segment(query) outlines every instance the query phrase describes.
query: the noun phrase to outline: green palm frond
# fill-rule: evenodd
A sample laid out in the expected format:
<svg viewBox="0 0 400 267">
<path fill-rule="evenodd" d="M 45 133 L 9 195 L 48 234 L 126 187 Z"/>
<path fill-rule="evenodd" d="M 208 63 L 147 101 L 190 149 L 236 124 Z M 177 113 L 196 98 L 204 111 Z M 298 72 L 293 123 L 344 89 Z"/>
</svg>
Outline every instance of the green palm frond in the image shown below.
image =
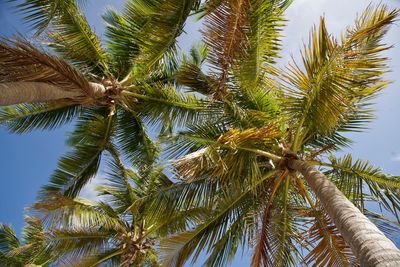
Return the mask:
<svg viewBox="0 0 400 267">
<path fill-rule="evenodd" d="M 139 1 L 127 1 L 127 2 L 122 14 L 114 10 L 109 10 L 103 17 L 107 23 L 106 30 L 106 35 L 108 39 L 108 47 L 115 60 L 117 65 L 117 69 L 123 71 L 122 75 L 126 75 L 132 68 L 134 61 L 136 67 L 148 69 L 155 65 L 165 54 L 175 48 L 176 39 L 182 32 L 185 21 L 191 9 L 199 2 L 195 0 L 154 1 L 156 0 L 146 1 L 141 0 Z"/>
<path fill-rule="evenodd" d="M 280 101 L 279 102 L 280 93 L 273 90 L 265 90 L 265 87 L 255 86 L 250 91 L 245 89 L 240 89 L 240 87 L 235 88 L 231 88 L 235 102 L 231 103 L 225 105 L 225 112 L 226 116 L 230 116 L 240 127 L 261 127 L 266 124 L 273 122 L 277 118 L 283 118 L 284 114 L 281 112 Z M 277 85 L 272 80 L 266 79 L 263 84 L 269 88 L 273 88 Z"/>
<path fill-rule="evenodd" d="M 135 114 L 134 111 L 128 111 L 120 109 L 117 112 L 118 119 L 115 139 L 116 138 L 120 151 L 122 151 L 127 158 L 137 166 L 144 164 L 148 164 L 153 162 L 157 156 L 158 150 L 156 146 L 147 134 L 144 126 L 138 114 Z"/>
<path fill-rule="evenodd" d="M 198 44 L 197 46 L 193 46 L 190 50 L 188 55 L 184 54 L 182 59 L 182 63 L 179 69 L 176 74 L 176 82 L 180 85 L 184 86 L 188 91 L 196 92 L 205 95 L 211 95 L 214 89 L 213 87 L 217 85 L 217 80 L 214 78 L 204 73 L 202 69 L 201 69 L 207 57 L 208 52 L 207 47 L 203 44 Z"/>
<path fill-rule="evenodd" d="M 36 266 L 48 266 L 52 256 L 47 243 L 46 242 L 46 234 L 40 219 L 32 217 L 25 217 L 26 224 L 23 228 L 21 242 L 17 237 L 13 229 L 9 226 L 1 224 L 0 227 L 0 264 L 4 266 L 16 267 L 29 266 L 31 265 Z"/>
<path fill-rule="evenodd" d="M 4 125 L 9 131 L 19 133 L 26 133 L 37 129 L 52 130 L 62 126 L 70 122 L 79 115 L 81 111 L 81 107 L 76 105 L 71 106 L 67 106 L 60 104 L 21 104 L 12 106 L 5 107 L 0 110 L 0 124 Z"/>
<path fill-rule="evenodd" d="M 98 192 L 99 197 L 105 197 L 108 203 L 118 212 L 122 213 L 128 210 L 131 204 L 139 197 L 137 191 L 134 187 L 134 181 L 131 177 L 137 175 L 132 170 L 126 169 L 121 160 L 116 154 L 112 153 L 113 154 L 113 158 L 107 162 L 108 169 L 107 174 L 107 182 L 97 187 L 96 189 Z"/>
<path fill-rule="evenodd" d="M 221 181 L 230 182 L 246 179 L 254 181 L 260 177 L 261 173 L 261 169 L 259 165 L 259 157 L 263 148 L 270 148 L 281 134 L 275 126 L 271 124 L 259 129 L 251 128 L 242 131 L 238 129 L 231 129 L 222 134 L 216 136 L 212 136 L 224 128 L 215 125 L 206 125 L 202 127 L 192 127 L 193 132 L 179 133 L 178 138 L 179 142 L 175 144 L 173 149 L 177 150 L 192 151 L 197 148 L 204 148 L 177 160 L 174 165 L 177 171 L 185 180 L 190 181 L 197 177 L 207 175 L 215 179 L 221 179 Z M 265 152 L 266 156 L 271 154 Z"/>
<path fill-rule="evenodd" d="M 203 224 L 201 224 L 192 231 L 173 235 L 166 240 L 162 240 L 161 248 L 165 255 L 163 262 L 165 266 L 180 266 L 192 256 L 192 263 L 199 257 L 199 253 L 204 249 L 212 252 L 212 246 L 217 243 L 220 239 L 224 238 L 223 233 L 224 229 L 229 228 L 228 218 L 233 221 L 242 220 L 242 216 L 246 215 L 242 213 L 242 209 L 246 205 L 241 201 L 240 204 L 233 202 L 239 206 L 236 206 L 232 205 L 232 209 L 228 208 L 229 210 L 220 214 L 218 212 L 211 218 Z M 251 205 L 251 200 L 246 204 Z M 224 209 L 223 205 L 220 209 Z M 236 215 L 238 217 L 230 217 Z M 227 241 L 226 245 L 230 245 Z M 239 200 L 244 200 L 240 197 Z M 235 254 L 235 251 L 230 252 Z"/>
<path fill-rule="evenodd" d="M 108 56 L 101 46 L 100 40 L 92 30 L 86 18 L 75 4 L 71 3 L 64 9 L 62 13 L 53 20 L 49 31 L 47 34 L 50 42 L 47 44 L 52 48 L 61 56 L 65 59 L 73 63 L 84 71 L 85 71 L 89 68 L 92 74 L 110 76 L 107 64 Z"/>
<path fill-rule="evenodd" d="M 151 124 L 170 122 L 179 127 L 183 126 L 189 123 L 197 123 L 200 119 L 212 116 L 218 116 L 218 112 L 214 105 L 208 105 L 207 101 L 192 94 L 185 93 L 180 91 L 171 85 L 165 85 L 161 83 L 156 83 L 152 84 L 145 84 L 139 87 L 134 87 L 138 91 L 123 92 L 127 96 L 136 98 L 140 101 L 135 110 L 148 122 Z"/>
<path fill-rule="evenodd" d="M 70 261 L 71 265 L 66 266 L 75 266 L 84 260 L 89 255 L 96 255 L 101 254 L 108 250 L 108 247 L 112 247 L 112 244 L 107 244 L 111 241 L 109 239 L 115 232 L 100 229 L 71 228 L 67 229 L 54 229 L 50 231 L 48 239 L 54 251 L 57 255 L 57 261 L 62 262 L 65 260 Z"/>
<path fill-rule="evenodd" d="M 148 204 L 149 210 L 148 215 L 151 221 L 156 221 L 165 222 L 166 218 L 174 217 L 183 212 L 193 209 L 208 209 L 212 207 L 216 196 L 220 186 L 217 182 L 211 182 L 204 178 L 205 179 L 199 179 L 190 183 L 182 183 L 172 184 L 154 192 L 145 197 L 144 197 L 133 203 L 131 208 L 139 207 L 143 203 Z"/>
<path fill-rule="evenodd" d="M 90 256 L 86 256 L 79 264 L 81 264 L 81 266 L 85 266 L 92 267 L 97 266 L 101 264 L 106 264 L 111 267 L 116 267 L 120 266 L 121 262 L 120 255 L 124 252 L 118 248 L 114 248 L 116 249 L 111 249 L 104 251 L 105 252 L 95 254 Z"/>
<path fill-rule="evenodd" d="M 252 266 L 296 266 L 296 259 L 302 257 L 294 243 L 294 239 L 296 227 L 294 221 L 293 211 L 291 206 L 295 206 L 293 195 L 290 188 L 291 178 L 287 172 L 283 172 L 275 181 L 268 194 L 268 201 L 264 201 L 265 204 L 261 207 L 262 213 L 260 227 L 253 238 L 254 246 L 252 261 Z"/>
<path fill-rule="evenodd" d="M 232 73 L 237 81 L 241 83 L 241 90 L 252 90 L 254 87 L 263 83 L 268 74 L 276 74 L 275 68 L 271 66 L 280 48 L 279 39 L 281 29 L 283 25 L 282 11 L 290 5 L 291 1 L 264 1 L 252 0 L 230 1 L 206 1 L 203 8 L 205 15 L 205 24 L 204 39 L 209 50 L 208 59 L 212 67 L 218 74 L 219 83 L 215 84 L 213 92 L 217 94 L 213 96 L 219 98 L 226 94 L 226 87 Z"/>
<path fill-rule="evenodd" d="M 274 176 L 277 173 L 273 171 L 265 175 L 256 183 L 241 190 L 238 188 L 230 188 L 226 191 L 220 191 L 221 197 L 207 220 L 196 226 L 193 230 L 176 234 L 166 239 L 161 241 L 161 249 L 163 253 L 163 263 L 167 266 L 181 266 L 191 257 L 193 262 L 198 258 L 201 251 L 204 250 L 212 252 L 214 244 L 220 250 L 223 256 L 223 251 L 228 252 L 225 246 L 229 246 L 230 242 L 224 239 L 234 238 L 234 242 L 242 242 L 242 240 L 246 240 L 246 236 L 243 232 L 246 218 L 252 218 L 251 213 L 255 203 L 254 192 Z M 242 235 L 238 236 L 232 236 L 229 230 L 231 226 L 236 227 L 240 227 Z M 222 259 L 216 260 L 215 255 L 211 255 L 210 262 L 218 263 L 222 266 L 227 263 Z M 229 255 L 225 255 L 225 260 L 231 259 Z"/>
<path fill-rule="evenodd" d="M 58 166 L 50 180 L 50 184 L 42 188 L 40 196 L 45 198 L 47 193 L 58 192 L 67 196 L 76 196 L 84 186 L 97 173 L 102 155 L 105 149 L 106 150 L 113 132 L 115 131 L 115 116 L 108 114 L 106 109 L 85 110 L 78 122 L 76 128 L 71 134 L 69 140 L 69 144 L 73 146 L 74 150 L 59 160 Z"/>
<path fill-rule="evenodd" d="M 281 32 L 284 25 L 283 12 L 282 7 L 283 1 L 257 1 L 251 1 L 251 9 L 248 16 L 249 24 L 249 29 L 246 34 L 248 40 L 245 47 L 246 53 L 236 59 L 234 69 L 235 79 L 241 84 L 240 89 L 249 92 L 261 85 L 264 89 L 270 87 L 265 81 L 268 75 L 277 74 L 273 66 L 280 50 L 280 42 Z"/>
<path fill-rule="evenodd" d="M 2 224 L 0 226 L 0 249 L 1 253 L 5 254 L 10 252 L 12 250 L 19 247 L 21 245 L 19 240 L 14 230 L 11 226 Z"/>
<path fill-rule="evenodd" d="M 107 175 L 109 181 L 98 188 L 98 196 L 106 202 L 95 202 L 79 198 L 66 197 L 59 193 L 47 194 L 47 198 L 33 206 L 34 211 L 40 215 L 49 231 L 46 238 L 55 255 L 52 263 L 78 266 L 95 266 L 102 263 L 108 266 L 119 266 L 128 260 L 139 266 L 148 266 L 158 266 L 158 259 L 155 247 L 155 238 L 179 230 L 183 230 L 204 218 L 205 211 L 198 208 L 183 210 L 168 217 L 164 215 L 161 220 L 154 220 L 150 213 L 153 207 L 151 203 L 153 198 L 146 198 L 150 195 L 158 194 L 160 190 L 170 187 L 172 183 L 163 173 L 161 168 L 154 166 L 142 167 L 138 173 L 124 167 L 122 161 L 114 149 L 107 148 L 112 157 L 109 163 L 111 173 Z M 139 254 L 133 252 L 140 248 L 136 246 L 142 246 Z"/>
<path fill-rule="evenodd" d="M 398 11 L 389 9 L 383 5 L 374 10 L 368 9 L 357 19 L 355 29 L 349 29 L 341 42 L 330 36 L 325 26 L 325 20 L 321 19 L 319 28 L 312 31 L 309 45 L 305 46 L 302 58 L 304 69 L 296 64 L 290 66 L 286 75 L 286 81 L 288 82 L 286 110 L 296 124 L 296 132 L 294 142 L 294 151 L 298 150 L 301 144 L 309 141 L 317 135 L 326 136 L 341 127 L 354 123 L 359 127 L 370 119 L 368 112 L 363 109 L 363 104 L 367 102 L 389 83 L 381 77 L 386 70 L 386 59 L 381 52 L 389 48 L 381 42 L 383 35 L 396 18 Z M 356 116 L 366 111 L 367 115 Z"/>
<path fill-rule="evenodd" d="M 397 214 L 400 210 L 400 197 L 399 193 L 400 183 L 400 177 L 387 175 L 380 169 L 374 166 L 367 161 L 357 160 L 353 160 L 351 155 L 347 154 L 341 158 L 330 157 L 331 163 L 322 163 L 322 165 L 331 169 L 326 172 L 337 185 L 340 190 L 349 198 L 363 210 L 365 207 L 365 201 L 369 200 L 368 196 L 371 196 L 373 200 L 377 201 L 387 209 L 395 214 Z"/>
<path fill-rule="evenodd" d="M 81 0 L 77 1 L 73 0 L 24 0 L 19 2 L 16 6 L 19 11 L 25 16 L 25 20 L 30 23 L 32 28 L 35 29 L 37 34 L 39 34 L 44 31 L 47 27 L 54 19 L 63 14 L 69 7 L 74 6 L 76 2 L 84 4 L 85 0 Z M 11 2 L 16 2 L 18 1 L 12 0 L 8 0 Z"/>
<path fill-rule="evenodd" d="M 213 88 L 217 83 L 217 81 L 203 72 L 200 67 L 195 64 L 187 62 L 183 64 L 179 71 L 177 75 L 177 83 L 186 87 L 191 91 L 200 93 L 204 95 L 211 95 L 214 89 Z"/>
<path fill-rule="evenodd" d="M 51 253 L 50 248 L 46 242 L 46 233 L 43 227 L 41 220 L 39 218 L 29 217 L 25 218 L 26 225 L 23 229 L 22 234 L 23 241 L 23 245 L 19 247 L 12 250 L 9 254 L 12 257 L 19 258 L 23 260 L 25 264 L 37 264 L 47 266 L 47 264 L 51 259 Z"/>
<path fill-rule="evenodd" d="M 148 19 L 144 25 L 140 30 L 138 36 L 139 45 L 141 48 L 141 54 L 137 60 L 139 64 L 144 64 L 148 68 L 154 65 L 157 61 L 161 59 L 164 54 L 174 48 L 176 41 L 176 39 L 183 31 L 184 24 L 190 12 L 198 2 L 198 0 L 189 0 L 155 1 L 133 1 L 131 7 L 133 11 L 135 6 L 138 10 L 149 8 L 153 5 L 153 10 L 148 13 Z"/>
<path fill-rule="evenodd" d="M 115 212 L 111 212 L 107 211 L 106 204 L 99 202 L 99 203 L 90 201 L 82 198 L 76 198 L 74 199 L 55 193 L 52 195 L 48 195 L 46 201 L 35 203 L 32 207 L 35 213 L 36 213 L 41 217 L 44 224 L 50 229 L 57 227 L 61 224 L 67 227 L 78 227 L 88 229 L 92 228 L 96 226 L 104 230 L 115 231 L 125 231 L 125 225 Z"/>
</svg>

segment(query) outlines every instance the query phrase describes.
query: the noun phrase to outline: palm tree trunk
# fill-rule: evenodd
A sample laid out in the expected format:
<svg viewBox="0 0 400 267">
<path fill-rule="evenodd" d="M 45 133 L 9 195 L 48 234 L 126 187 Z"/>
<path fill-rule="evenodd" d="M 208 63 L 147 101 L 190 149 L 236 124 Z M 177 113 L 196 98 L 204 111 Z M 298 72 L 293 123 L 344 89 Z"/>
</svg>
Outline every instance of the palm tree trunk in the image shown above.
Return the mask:
<svg viewBox="0 0 400 267">
<path fill-rule="evenodd" d="M 380 267 L 387 266 L 400 267 L 400 252 L 393 242 L 386 237 L 371 221 L 356 208 L 326 176 L 309 163 L 299 160 L 289 160 L 288 165 L 290 168 L 299 172 L 304 176 L 309 185 L 325 208 L 330 217 L 333 221 L 346 241 L 351 247 L 354 253 L 358 258 L 362 266 L 371 267 Z"/>
<path fill-rule="evenodd" d="M 58 86 L 47 83 L 41 82 L 8 82 L 4 83 L 0 83 L 0 106 L 5 106 L 23 103 L 34 103 L 52 101 L 66 99 L 74 99 L 83 98 L 87 97 L 83 91 L 79 89 L 73 90 L 67 90 Z M 91 87 L 93 90 L 94 95 L 98 96 L 104 93 L 105 89 L 103 85 L 95 83 L 90 83 Z"/>
</svg>

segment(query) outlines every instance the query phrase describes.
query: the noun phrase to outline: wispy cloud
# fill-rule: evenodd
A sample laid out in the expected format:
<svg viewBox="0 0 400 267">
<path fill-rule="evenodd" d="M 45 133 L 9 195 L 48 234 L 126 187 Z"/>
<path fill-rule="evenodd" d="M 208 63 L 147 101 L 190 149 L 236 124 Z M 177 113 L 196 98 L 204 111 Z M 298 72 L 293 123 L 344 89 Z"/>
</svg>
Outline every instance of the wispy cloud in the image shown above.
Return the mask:
<svg viewBox="0 0 400 267">
<path fill-rule="evenodd" d="M 392 161 L 400 161 L 400 153 L 394 153 L 391 158 Z"/>
</svg>

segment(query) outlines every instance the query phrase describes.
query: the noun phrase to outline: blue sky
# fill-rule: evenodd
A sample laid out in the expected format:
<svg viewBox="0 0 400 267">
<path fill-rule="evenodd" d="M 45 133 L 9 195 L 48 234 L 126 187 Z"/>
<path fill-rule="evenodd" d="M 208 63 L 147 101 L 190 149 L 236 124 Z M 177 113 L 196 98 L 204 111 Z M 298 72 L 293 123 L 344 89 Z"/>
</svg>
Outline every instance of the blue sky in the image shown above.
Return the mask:
<svg viewBox="0 0 400 267">
<path fill-rule="evenodd" d="M 46 183 L 56 165 L 58 158 L 66 152 L 67 148 L 64 143 L 67 131 L 72 127 L 68 126 L 51 132 L 35 132 L 23 135 L 10 134 L 0 127 L 0 145 L 1 149 L 0 158 L 0 177 L 2 186 L 0 188 L 0 222 L 12 224 L 18 231 L 23 227 L 23 212 L 25 207 L 34 201 L 36 193 L 42 185 Z M 354 134 L 350 136 L 355 140 L 355 144 L 345 152 L 351 152 L 356 157 L 367 159 L 390 173 L 400 175 L 400 144 L 399 140 L 400 124 L 399 120 L 400 110 L 400 21 L 389 32 L 386 42 L 396 46 L 386 53 L 391 60 L 392 72 L 388 74 L 388 78 L 393 81 L 392 85 L 376 100 L 377 118 L 370 126 L 370 130 L 364 133 Z M 328 30 L 336 35 L 348 25 L 352 25 L 354 19 L 370 2 L 366 0 L 295 0 L 294 4 L 287 10 L 288 26 L 284 33 L 286 37 L 283 40 L 284 48 L 280 64 L 284 65 L 289 59 L 292 54 L 296 58 L 303 41 L 307 41 L 309 31 L 312 25 L 318 21 L 320 16 L 324 14 L 327 21 Z M 21 19 L 6 1 L 0 1 L 0 36 L 9 36 L 18 32 L 30 36 Z M 102 35 L 104 29 L 100 17 L 107 5 L 121 7 L 123 0 L 88 0 L 84 11 L 97 34 Z M 182 48 L 189 48 L 193 40 L 199 39 L 198 26 L 191 23 L 185 30 L 189 33 L 179 39 Z M 372 1 L 376 3 L 381 2 L 396 7 L 400 7 L 400 0 Z M 236 260 L 232 266 L 241 266 L 248 261 L 244 259 L 243 261 Z"/>
</svg>

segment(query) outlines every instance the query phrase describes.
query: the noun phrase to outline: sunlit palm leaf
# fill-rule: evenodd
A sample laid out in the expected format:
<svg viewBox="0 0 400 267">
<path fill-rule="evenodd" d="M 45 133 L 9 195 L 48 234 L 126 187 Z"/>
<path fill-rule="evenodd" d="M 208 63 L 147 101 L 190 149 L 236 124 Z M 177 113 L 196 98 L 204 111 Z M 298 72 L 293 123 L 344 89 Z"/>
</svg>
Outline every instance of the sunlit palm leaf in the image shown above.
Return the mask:
<svg viewBox="0 0 400 267">
<path fill-rule="evenodd" d="M 136 88 L 139 92 L 126 92 L 126 95 L 138 98 L 140 101 L 136 108 L 139 114 L 145 118 L 145 120 L 151 124 L 166 123 L 165 119 L 178 127 L 184 126 L 186 124 L 199 122 L 201 118 L 207 118 L 207 116 L 217 116 L 218 112 L 213 105 L 208 106 L 208 102 L 198 97 L 193 94 L 189 94 L 179 91 L 175 87 L 170 85 L 166 86 L 161 83 L 156 83 L 154 84 L 146 84 Z"/>
<path fill-rule="evenodd" d="M 258 86 L 265 88 L 271 87 L 264 83 L 268 75 L 276 73 L 273 66 L 280 50 L 280 38 L 283 25 L 284 27 L 282 10 L 280 1 L 251 1 L 251 8 L 248 15 L 249 25 L 249 30 L 246 31 L 247 39 L 245 47 L 246 53 L 236 59 L 234 69 L 235 79 L 240 83 L 240 87 L 244 92 L 249 93 Z"/>
<path fill-rule="evenodd" d="M 319 29 L 314 29 L 310 37 L 310 44 L 304 48 L 302 58 L 304 69 L 295 64 L 290 67 L 286 76 L 288 83 L 297 89 L 288 89 L 287 111 L 296 123 L 296 133 L 294 143 L 294 151 L 299 148 L 300 143 L 308 141 L 316 135 L 329 135 L 338 128 L 355 122 L 360 128 L 361 124 L 360 118 L 368 121 L 370 116 L 364 117 L 357 116 L 365 111 L 362 105 L 388 84 L 381 76 L 386 70 L 386 59 L 381 52 L 389 47 L 381 43 L 382 36 L 393 22 L 397 14 L 397 10 L 390 10 L 384 6 L 380 6 L 375 11 L 371 8 L 366 10 L 357 21 L 355 29 L 349 29 L 343 40 L 339 42 L 328 34 L 324 19 L 321 20 Z"/>
<path fill-rule="evenodd" d="M 48 44 L 51 47 L 60 55 L 65 59 L 70 61 L 80 68 L 84 71 L 88 71 L 87 68 L 94 74 L 111 76 L 110 75 L 107 64 L 108 58 L 107 53 L 101 48 L 100 40 L 92 30 L 84 15 L 81 12 L 75 4 L 69 4 L 63 11 L 62 13 L 53 20 L 51 25 L 50 30 L 47 34 L 50 40 Z"/>
</svg>

